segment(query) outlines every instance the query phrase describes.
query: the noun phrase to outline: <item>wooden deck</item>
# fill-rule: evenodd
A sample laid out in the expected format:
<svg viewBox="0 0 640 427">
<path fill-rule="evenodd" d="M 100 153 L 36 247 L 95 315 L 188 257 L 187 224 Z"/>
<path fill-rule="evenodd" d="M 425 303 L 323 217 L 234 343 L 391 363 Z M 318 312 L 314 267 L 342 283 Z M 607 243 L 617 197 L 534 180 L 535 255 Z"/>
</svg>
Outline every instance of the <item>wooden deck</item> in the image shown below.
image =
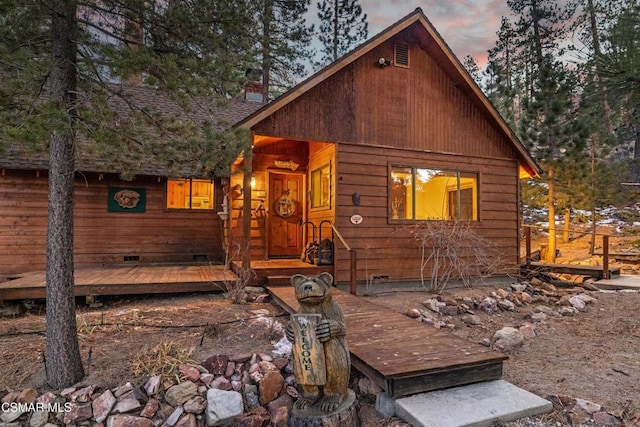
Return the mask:
<svg viewBox="0 0 640 427">
<path fill-rule="evenodd" d="M 352 365 L 378 384 L 393 398 L 428 391 L 501 378 L 503 361 L 507 359 L 506 355 L 457 337 L 447 330 L 435 329 L 395 311 L 370 302 L 334 288 L 334 298 L 340 305 L 344 313 L 347 325 L 347 338 L 351 355 Z M 292 314 L 300 307 L 294 297 L 293 287 L 267 287 L 276 302 Z"/>
<path fill-rule="evenodd" d="M 75 285 L 74 290 L 76 296 L 122 295 L 127 294 L 170 293 L 206 291 L 219 291 L 224 289 L 224 281 L 235 281 L 236 275 L 222 266 L 215 266 L 207 264 L 198 265 L 186 264 L 176 264 L 174 265 L 143 265 L 96 267 L 92 268 L 76 269 L 74 276 Z M 38 299 L 46 297 L 45 278 L 45 271 L 23 273 L 12 280 L 0 283 L 0 300 Z"/>
<path fill-rule="evenodd" d="M 303 262 L 299 259 L 283 259 L 251 260 L 251 266 L 256 275 L 252 284 L 260 286 L 268 285 L 272 286 L 291 285 L 290 280 L 291 276 L 299 273 L 307 275 L 317 275 L 323 272 L 328 272 L 333 273 L 333 265 L 319 266 Z M 242 261 L 232 261 L 232 270 L 239 274 L 242 268 Z"/>
</svg>

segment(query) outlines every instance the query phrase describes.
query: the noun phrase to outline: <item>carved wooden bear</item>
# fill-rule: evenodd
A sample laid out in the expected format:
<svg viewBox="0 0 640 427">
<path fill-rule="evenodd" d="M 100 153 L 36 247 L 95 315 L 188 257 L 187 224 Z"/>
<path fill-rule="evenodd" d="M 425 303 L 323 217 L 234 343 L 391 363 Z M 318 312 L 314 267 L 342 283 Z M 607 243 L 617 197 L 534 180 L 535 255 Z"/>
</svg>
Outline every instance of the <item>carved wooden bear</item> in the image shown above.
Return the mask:
<svg viewBox="0 0 640 427">
<path fill-rule="evenodd" d="M 327 413 L 335 411 L 342 403 L 347 395 L 350 370 L 350 356 L 345 337 L 346 331 L 344 318 L 341 308 L 332 298 L 332 292 L 333 276 L 328 273 L 323 273 L 316 277 L 309 277 L 299 274 L 292 277 L 291 282 L 295 289 L 295 295 L 300 305 L 299 314 L 318 314 L 322 316 L 315 329 L 316 336 L 323 345 L 326 373 L 326 383 L 322 386 L 301 384 L 302 390 L 302 397 L 295 402 L 298 409 L 304 410 L 314 405 L 323 412 Z M 285 330 L 288 339 L 294 342 L 293 324 L 289 322 Z"/>
</svg>

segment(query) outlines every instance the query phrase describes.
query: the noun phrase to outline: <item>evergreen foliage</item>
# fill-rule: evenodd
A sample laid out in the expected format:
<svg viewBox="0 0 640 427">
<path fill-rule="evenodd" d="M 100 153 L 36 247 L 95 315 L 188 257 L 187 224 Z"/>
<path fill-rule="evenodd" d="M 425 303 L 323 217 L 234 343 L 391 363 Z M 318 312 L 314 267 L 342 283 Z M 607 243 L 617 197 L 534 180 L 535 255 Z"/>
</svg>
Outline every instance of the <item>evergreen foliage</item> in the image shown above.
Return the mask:
<svg viewBox="0 0 640 427">
<path fill-rule="evenodd" d="M 320 22 L 318 30 L 318 38 L 322 46 L 320 51 L 321 57 L 319 61 L 315 64 L 317 68 L 324 66 L 336 60 L 367 39 L 368 35 L 368 30 L 367 15 L 363 11 L 362 7 L 357 0 L 320 0 L 317 5 Z"/>
</svg>

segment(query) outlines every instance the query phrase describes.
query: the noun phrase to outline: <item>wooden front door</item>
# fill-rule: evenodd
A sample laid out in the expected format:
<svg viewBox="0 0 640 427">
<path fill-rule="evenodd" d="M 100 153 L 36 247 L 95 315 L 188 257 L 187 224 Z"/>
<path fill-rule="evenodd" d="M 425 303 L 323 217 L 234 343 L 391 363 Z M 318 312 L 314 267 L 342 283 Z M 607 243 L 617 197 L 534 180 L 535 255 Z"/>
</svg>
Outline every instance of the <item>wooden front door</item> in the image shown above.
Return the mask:
<svg viewBox="0 0 640 427">
<path fill-rule="evenodd" d="M 302 239 L 301 227 L 303 211 L 303 181 L 304 175 L 298 174 L 286 174 L 270 173 L 269 178 L 269 204 L 270 208 L 268 250 L 269 257 L 296 257 L 300 256 L 302 249 L 301 237 Z"/>
</svg>

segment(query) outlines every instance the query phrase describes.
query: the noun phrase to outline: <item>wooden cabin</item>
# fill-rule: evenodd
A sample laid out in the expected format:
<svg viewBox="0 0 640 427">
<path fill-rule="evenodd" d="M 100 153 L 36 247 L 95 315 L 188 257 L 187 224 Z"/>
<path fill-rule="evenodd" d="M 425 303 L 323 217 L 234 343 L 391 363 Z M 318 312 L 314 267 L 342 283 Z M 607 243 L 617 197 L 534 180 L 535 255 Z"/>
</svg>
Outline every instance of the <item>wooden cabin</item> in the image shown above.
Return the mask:
<svg viewBox="0 0 640 427">
<path fill-rule="evenodd" d="M 157 159 L 148 158 L 134 171 L 125 171 L 136 176 L 131 180 L 123 180 L 118 166 L 87 155 L 89 151 L 81 148 L 78 155 L 74 204 L 74 259 L 76 268 L 110 265 L 199 262 L 224 263 L 225 253 L 223 242 L 224 225 L 218 214 L 224 197 L 220 179 L 190 174 L 186 177 L 170 177 L 166 167 Z M 14 277 L 26 271 L 45 271 L 48 197 L 47 156 L 21 152 L 14 148 L 0 155 L 0 277 Z M 182 109 L 178 104 L 150 88 L 138 87 L 126 87 L 127 101 L 158 115 L 175 118 Z M 192 110 L 190 119 L 201 123 L 215 116 L 233 123 L 258 108 L 261 104 L 240 98 L 232 100 L 223 111 L 211 112 L 204 102 Z M 122 116 L 127 117 L 123 100 L 114 104 L 115 98 L 110 106 Z M 80 140 L 81 147 L 90 142 Z"/>
<path fill-rule="evenodd" d="M 333 239 L 333 272 L 338 283 L 363 282 L 378 278 L 395 283 L 420 278 L 420 249 L 407 228 L 425 221 L 469 220 L 478 235 L 491 240 L 500 255 L 503 273 L 516 272 L 519 264 L 519 179 L 539 175 L 540 168 L 462 66 L 419 8 L 409 15 L 237 124 L 251 131 L 253 157 L 237 161 L 237 168 L 243 172 L 230 178 L 230 235 L 244 250 L 244 266 L 264 260 L 302 257 L 309 242 Z"/>
</svg>

